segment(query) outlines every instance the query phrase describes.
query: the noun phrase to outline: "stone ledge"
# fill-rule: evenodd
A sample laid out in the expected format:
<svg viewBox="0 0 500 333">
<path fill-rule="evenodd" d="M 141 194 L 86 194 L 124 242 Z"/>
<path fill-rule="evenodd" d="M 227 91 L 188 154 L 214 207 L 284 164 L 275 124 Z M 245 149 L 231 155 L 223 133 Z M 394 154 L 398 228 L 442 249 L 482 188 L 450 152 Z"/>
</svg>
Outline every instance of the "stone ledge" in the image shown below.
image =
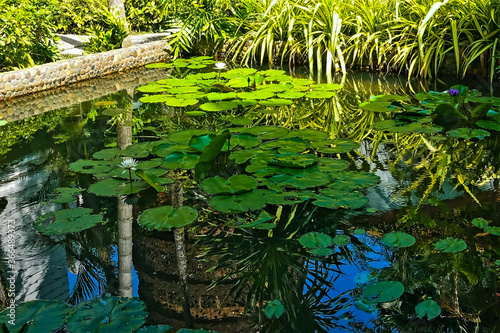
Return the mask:
<svg viewBox="0 0 500 333">
<path fill-rule="evenodd" d="M 105 75 L 122 71 L 152 63 L 165 60 L 169 57 L 167 42 L 162 40 L 122 49 L 119 49 L 101 53 L 86 55 L 70 59 L 14 71 L 0 73 L 0 101 L 7 99 L 50 89 L 76 82 L 99 77 Z"/>
</svg>

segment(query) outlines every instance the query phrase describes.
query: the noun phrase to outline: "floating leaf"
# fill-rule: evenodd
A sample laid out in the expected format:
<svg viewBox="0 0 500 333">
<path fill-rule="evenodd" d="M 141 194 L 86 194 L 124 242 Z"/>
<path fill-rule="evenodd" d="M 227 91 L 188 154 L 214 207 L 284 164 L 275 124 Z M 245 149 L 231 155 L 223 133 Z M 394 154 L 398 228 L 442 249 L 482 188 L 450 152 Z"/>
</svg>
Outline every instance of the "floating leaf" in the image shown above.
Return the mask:
<svg viewBox="0 0 500 333">
<path fill-rule="evenodd" d="M 236 163 L 242 164 L 246 162 L 250 159 L 257 158 L 262 161 L 267 161 L 271 160 L 276 156 L 276 152 L 274 151 L 263 150 L 254 148 L 255 149 L 244 149 L 235 151 L 230 154 L 230 158 L 235 159 Z M 259 170 L 261 167 L 259 165 Z"/>
<path fill-rule="evenodd" d="M 349 162 L 344 160 L 328 158 L 319 158 L 318 161 L 318 170 L 324 172 L 336 172 L 344 170 L 349 166 Z"/>
<path fill-rule="evenodd" d="M 76 208 L 64 209 L 46 214 L 37 219 L 34 224 L 35 229 L 40 232 L 47 235 L 58 235 L 77 232 L 91 228 L 102 221 L 102 215 L 89 215 L 92 211 L 92 209 L 79 207 Z"/>
<path fill-rule="evenodd" d="M 347 208 L 356 209 L 361 207 L 366 204 L 368 200 L 361 193 L 353 192 L 348 193 L 336 190 L 337 189 L 324 189 L 319 191 L 324 195 L 317 195 L 315 201 L 313 201 L 313 204 L 320 207 L 333 208 Z"/>
<path fill-rule="evenodd" d="M 458 138 L 469 139 L 475 138 L 482 139 L 483 139 L 491 134 L 490 133 L 484 130 L 476 129 L 464 128 L 460 128 L 458 129 L 450 130 L 447 134 L 452 137 Z"/>
<path fill-rule="evenodd" d="M 408 96 L 392 95 L 379 95 L 375 96 L 370 96 L 370 101 L 373 102 L 378 102 L 403 101 L 410 102 L 411 100 Z"/>
<path fill-rule="evenodd" d="M 250 92 L 241 92 L 237 94 L 238 98 L 252 100 L 257 100 L 268 99 L 274 97 L 274 93 L 273 92 L 262 89 L 263 90 L 258 90 Z"/>
<path fill-rule="evenodd" d="M 108 172 L 112 170 L 112 169 L 109 165 L 102 161 L 86 160 L 81 159 L 70 164 L 69 167 L 72 171 L 81 173 L 90 174 L 99 174 Z"/>
<path fill-rule="evenodd" d="M 276 94 L 279 98 L 288 99 L 299 99 L 305 96 L 305 93 L 297 91 L 293 91 L 289 90 L 281 93 Z"/>
<path fill-rule="evenodd" d="M 471 221 L 471 222 L 473 225 L 484 229 L 484 228 L 489 226 L 488 222 L 485 219 L 481 218 L 476 218 Z"/>
<path fill-rule="evenodd" d="M 140 215 L 138 220 L 140 224 L 150 230 L 168 231 L 172 228 L 180 228 L 195 221 L 198 216 L 197 211 L 191 207 L 186 206 L 182 206 L 176 209 L 171 206 L 163 206 L 160 207 L 149 209 Z"/>
<path fill-rule="evenodd" d="M 411 235 L 403 232 L 391 232 L 389 233 L 384 235 L 382 239 L 383 243 L 389 246 L 398 247 L 408 247 L 412 246 L 415 242 L 415 238 Z"/>
<path fill-rule="evenodd" d="M 427 315 L 428 320 L 430 320 L 440 315 L 441 311 L 441 309 L 437 303 L 435 301 L 431 300 L 427 300 L 418 304 L 415 308 L 415 310 L 419 318 L 423 318 Z"/>
<path fill-rule="evenodd" d="M 467 247 L 466 243 L 463 240 L 449 237 L 447 238 L 439 241 L 435 243 L 435 246 L 436 250 L 440 250 L 447 253 L 454 253 L 464 251 Z"/>
<path fill-rule="evenodd" d="M 259 104 L 263 106 L 273 107 L 276 106 L 280 106 L 289 105 L 293 104 L 293 101 L 286 99 L 282 99 L 275 98 L 266 100 L 263 101 L 259 101 Z"/>
<path fill-rule="evenodd" d="M 387 131 L 393 133 L 398 133 L 411 132 L 419 130 L 422 128 L 422 124 L 417 122 L 408 122 L 400 120 L 396 120 L 388 120 L 377 122 L 373 125 L 373 128 L 380 131 Z"/>
<path fill-rule="evenodd" d="M 334 93 L 329 91 L 323 91 L 319 90 L 321 91 L 314 91 L 306 93 L 305 96 L 306 98 L 319 99 L 323 99 L 332 98 L 334 95 Z"/>
<path fill-rule="evenodd" d="M 93 184 L 89 187 L 89 192 L 102 196 L 114 196 L 131 194 L 139 192 L 149 187 L 148 184 L 142 181 L 128 181 L 111 178 L 108 178 Z"/>
<path fill-rule="evenodd" d="M 291 154 L 280 154 L 275 157 L 275 159 L 269 161 L 267 164 L 280 166 L 285 167 L 296 168 L 300 168 L 304 169 L 317 164 L 318 159 L 315 155 L 309 154 L 295 154 L 289 153 Z"/>
<path fill-rule="evenodd" d="M 258 73 L 265 76 L 275 76 L 282 75 L 286 73 L 284 70 L 270 69 L 268 70 L 260 71 L 256 72 Z"/>
<path fill-rule="evenodd" d="M 164 101 L 165 105 L 173 107 L 183 107 L 190 106 L 198 104 L 199 101 L 196 99 L 191 99 L 173 98 L 169 98 L 171 99 L 167 99 Z"/>
<path fill-rule="evenodd" d="M 240 194 L 234 195 L 220 195 L 216 196 L 211 199 L 210 204 L 214 209 L 225 212 L 230 213 L 239 213 L 251 210 L 254 210 L 263 208 L 273 194 L 277 194 L 274 191 L 257 189 L 252 191 Z"/>
<path fill-rule="evenodd" d="M 189 116 L 205 116 L 207 113 L 204 111 L 186 111 L 185 114 Z"/>
<path fill-rule="evenodd" d="M 289 131 L 289 130 L 283 127 L 265 126 L 255 126 L 257 127 L 245 128 L 243 132 L 248 133 L 255 135 L 264 140 L 274 139 L 283 137 L 287 135 Z"/>
<path fill-rule="evenodd" d="M 303 86 L 305 85 L 309 86 L 309 85 L 314 83 L 314 81 L 310 79 L 302 78 L 293 78 L 291 82 L 294 86 Z"/>
<path fill-rule="evenodd" d="M 67 330 L 70 332 L 90 332 L 111 333 L 115 332 L 132 333 L 144 324 L 145 320 L 147 314 L 143 302 L 136 298 L 121 298 L 114 296 L 108 296 L 101 299 L 96 299 L 78 304 L 75 311 L 67 322 Z"/>
<path fill-rule="evenodd" d="M 235 99 L 237 96 L 235 92 L 228 92 L 226 93 L 211 93 L 206 95 L 209 101 L 215 101 L 222 100 Z"/>
<path fill-rule="evenodd" d="M 292 84 L 288 83 L 282 83 L 278 84 L 271 84 L 259 86 L 258 89 L 261 89 L 269 92 L 278 93 L 284 92 L 290 90 L 293 86 Z"/>
<path fill-rule="evenodd" d="M 390 102 L 363 102 L 358 106 L 362 109 L 366 111 L 377 112 L 391 112 L 396 110 L 397 108 L 393 106 Z"/>
<path fill-rule="evenodd" d="M 142 97 L 139 100 L 140 102 L 145 103 L 157 103 L 164 102 L 173 98 L 173 96 L 171 95 L 166 95 L 161 94 L 157 95 L 153 95 Z"/>
<path fill-rule="evenodd" d="M 187 144 L 193 136 L 198 135 L 205 135 L 211 133 L 211 132 L 207 130 L 197 129 L 189 129 L 191 130 L 186 130 L 173 132 L 168 135 L 168 140 L 175 143 Z"/>
<path fill-rule="evenodd" d="M 341 247 L 349 244 L 350 242 L 350 238 L 346 235 L 338 235 L 333 238 L 333 242 L 338 246 Z"/>
<path fill-rule="evenodd" d="M 167 156 L 163 162 L 162 166 L 169 169 L 185 169 L 183 170 L 193 169 L 199 161 L 199 155 L 182 152 L 176 152 Z"/>
<path fill-rule="evenodd" d="M 172 68 L 173 66 L 173 64 L 171 63 L 157 62 L 159 63 L 153 63 L 145 65 L 146 68 Z"/>
<path fill-rule="evenodd" d="M 305 139 L 311 141 L 318 141 L 326 139 L 328 137 L 328 133 L 327 133 L 323 131 L 308 129 L 303 129 L 299 130 L 294 130 L 289 132 L 287 136 L 287 138 L 291 138 L 295 137 Z"/>
<path fill-rule="evenodd" d="M 356 235 L 362 235 L 366 232 L 365 229 L 357 229 L 355 230 L 354 230 L 353 234 Z"/>
<path fill-rule="evenodd" d="M 488 226 L 484 227 L 484 230 L 492 235 L 499 236 L 500 236 L 500 227 L 496 226 Z"/>
<path fill-rule="evenodd" d="M 394 300 L 400 297 L 404 292 L 404 286 L 400 282 L 396 281 L 381 281 L 369 285 L 363 289 L 363 297 L 368 299 L 372 299 L 378 303 L 389 302 Z"/>
<path fill-rule="evenodd" d="M 200 105 L 200 109 L 210 112 L 225 111 L 231 110 L 237 108 L 239 104 L 234 101 L 222 101 L 220 102 L 211 102 Z"/>
<path fill-rule="evenodd" d="M 253 177 L 245 175 L 234 175 L 226 179 L 218 176 L 204 179 L 200 185 L 202 189 L 206 192 L 210 194 L 236 194 L 249 191 L 255 189 L 258 184 L 257 180 Z"/>
<path fill-rule="evenodd" d="M 166 333 L 171 330 L 171 327 L 167 325 L 159 325 L 157 326 L 147 326 L 143 327 L 136 331 L 136 333 Z"/>
<path fill-rule="evenodd" d="M 309 232 L 300 237 L 299 241 L 304 247 L 309 248 L 326 248 L 332 245 L 333 244 L 333 240 L 330 236 L 323 233 L 315 232 Z"/>
<path fill-rule="evenodd" d="M 330 91 L 339 90 L 343 88 L 343 86 L 339 84 L 331 83 L 327 83 L 325 84 L 316 84 L 311 86 L 312 90 L 321 91 Z"/>
<path fill-rule="evenodd" d="M 240 134 L 235 134 L 231 136 L 231 149 L 235 148 L 237 146 L 246 147 L 244 148 L 249 148 L 257 146 L 262 142 L 258 137 L 252 134 L 247 133 L 244 133 Z"/>
<path fill-rule="evenodd" d="M 241 77 L 245 77 L 249 75 L 253 74 L 258 71 L 257 70 L 253 68 L 235 68 L 237 69 L 232 69 L 224 73 L 221 73 L 221 76 L 228 79 L 232 79 Z"/>
<path fill-rule="evenodd" d="M 315 148 L 319 152 L 327 154 L 347 153 L 355 149 L 359 148 L 359 144 L 351 140 L 347 139 L 342 139 L 339 138 L 331 140 L 323 140 L 311 142 L 311 146 Z"/>
<path fill-rule="evenodd" d="M 238 117 L 231 117 L 230 120 L 232 124 L 240 126 L 245 126 L 250 125 L 253 123 L 253 119 L 244 118 Z"/>
<path fill-rule="evenodd" d="M 150 93 L 154 93 L 165 92 L 168 90 L 168 86 L 156 84 L 150 84 L 148 85 L 142 86 L 137 88 L 136 90 L 141 92 Z"/>
<path fill-rule="evenodd" d="M 18 333 L 28 333 L 54 332 L 64 325 L 67 316 L 70 311 L 69 306 L 65 303 L 55 301 L 41 300 L 36 300 L 28 302 L 15 306 L 15 313 L 12 319 L 9 315 L 11 310 L 8 308 L 4 309 L 0 314 L 0 324 L 4 324 L 8 328 L 7 332 Z M 14 325 L 12 325 L 8 322 L 14 320 Z"/>
<path fill-rule="evenodd" d="M 496 131 L 500 131 L 500 123 L 496 121 L 484 120 L 479 120 L 481 121 L 477 121 L 476 124 L 477 125 L 482 128 L 483 128 Z"/>
<path fill-rule="evenodd" d="M 280 301 L 276 299 L 270 302 L 269 302 L 264 311 L 267 317 L 271 319 L 272 317 L 280 318 L 281 316 L 284 312 L 284 307 Z"/>
</svg>

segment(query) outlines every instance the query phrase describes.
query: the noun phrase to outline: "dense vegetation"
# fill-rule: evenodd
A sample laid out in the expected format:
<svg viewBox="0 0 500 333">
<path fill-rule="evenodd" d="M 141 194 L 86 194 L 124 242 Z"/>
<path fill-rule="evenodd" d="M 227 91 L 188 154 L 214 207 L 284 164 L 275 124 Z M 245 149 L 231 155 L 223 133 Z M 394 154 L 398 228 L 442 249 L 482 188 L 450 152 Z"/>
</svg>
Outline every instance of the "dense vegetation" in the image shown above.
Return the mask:
<svg viewBox="0 0 500 333">
<path fill-rule="evenodd" d="M 500 2 L 488 0 L 452 0 L 440 2 L 428 0 L 311 0 L 247 0 L 235 2 L 224 0 L 173 1 L 157 0 L 126 0 L 127 19 L 133 32 L 156 32 L 172 28 L 180 30 L 169 38 L 176 57 L 182 54 L 209 54 L 220 53 L 234 61 L 246 63 L 275 63 L 308 64 L 310 69 L 331 73 L 335 71 L 345 72 L 349 67 L 404 72 L 409 76 L 434 77 L 443 68 L 458 75 L 477 73 L 493 78 L 498 69 L 500 49 Z M 89 51 L 96 52 L 118 47 L 125 35 L 121 23 L 113 20 L 106 1 L 98 0 L 75 1 L 71 0 L 19 1 L 1 0 L 0 21 L 6 22 L 0 30 L 0 68 L 7 69 L 29 66 L 56 59 L 56 53 L 50 43 L 54 38 L 54 32 L 90 34 L 97 38 Z M 35 26 L 27 26 L 27 22 L 36 22 Z M 55 22 L 61 22 L 56 28 Z"/>
</svg>

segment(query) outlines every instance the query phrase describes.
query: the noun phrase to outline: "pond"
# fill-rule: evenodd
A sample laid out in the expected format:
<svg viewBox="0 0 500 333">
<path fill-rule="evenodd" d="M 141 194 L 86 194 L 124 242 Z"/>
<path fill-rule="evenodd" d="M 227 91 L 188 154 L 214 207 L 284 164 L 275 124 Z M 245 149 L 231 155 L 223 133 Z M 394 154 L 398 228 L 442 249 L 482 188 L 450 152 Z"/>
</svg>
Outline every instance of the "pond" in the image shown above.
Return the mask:
<svg viewBox="0 0 500 333">
<path fill-rule="evenodd" d="M 1 298 L 5 310 L 0 315 L 0 322 L 9 332 L 222 332 L 499 332 L 498 277 L 500 270 L 500 210 L 498 171 L 500 164 L 500 99 L 480 83 L 438 82 L 430 87 L 394 76 L 363 73 L 331 78 L 310 78 L 298 71 L 275 69 L 226 68 L 207 56 L 150 66 L 151 81 L 136 88 L 110 84 L 110 93 L 102 97 L 1 125 L 0 199 L 2 263 Z"/>
</svg>

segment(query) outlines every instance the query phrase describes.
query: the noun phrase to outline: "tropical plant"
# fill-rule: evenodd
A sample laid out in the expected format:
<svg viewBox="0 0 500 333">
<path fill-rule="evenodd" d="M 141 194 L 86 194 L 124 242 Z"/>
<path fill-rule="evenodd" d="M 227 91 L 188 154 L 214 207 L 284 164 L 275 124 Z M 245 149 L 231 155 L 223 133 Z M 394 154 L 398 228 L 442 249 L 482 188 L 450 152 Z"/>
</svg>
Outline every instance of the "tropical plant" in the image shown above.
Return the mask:
<svg viewBox="0 0 500 333">
<path fill-rule="evenodd" d="M 108 11 L 106 10 L 102 25 L 92 25 L 87 31 L 90 36 L 90 40 L 85 45 L 85 51 L 91 53 L 95 53 L 107 51 L 120 48 L 124 39 L 128 36 L 129 33 L 123 23 L 116 17 Z"/>
</svg>

